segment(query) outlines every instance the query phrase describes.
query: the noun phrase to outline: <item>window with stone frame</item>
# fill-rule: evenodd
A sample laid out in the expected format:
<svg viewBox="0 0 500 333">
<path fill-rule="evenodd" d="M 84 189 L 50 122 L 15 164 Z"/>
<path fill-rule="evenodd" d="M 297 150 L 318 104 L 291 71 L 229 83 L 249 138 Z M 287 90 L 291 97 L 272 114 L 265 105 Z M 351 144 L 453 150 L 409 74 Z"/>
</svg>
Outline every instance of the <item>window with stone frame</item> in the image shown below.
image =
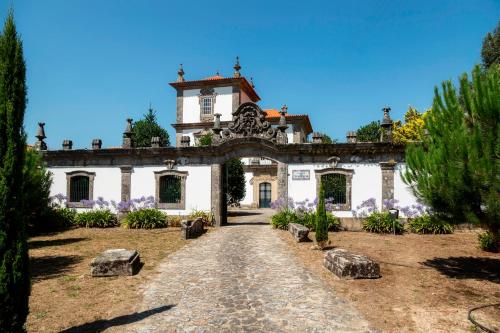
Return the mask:
<svg viewBox="0 0 500 333">
<path fill-rule="evenodd" d="M 325 199 L 329 202 L 333 204 L 346 204 L 347 200 L 346 196 L 347 192 L 347 182 L 345 174 L 332 173 L 320 176 L 322 181 L 325 194 Z"/>
<path fill-rule="evenodd" d="M 214 117 L 214 106 L 216 99 L 216 94 L 214 88 L 210 88 L 206 87 L 201 89 L 199 97 L 200 111 L 200 121 L 213 121 Z"/>
<path fill-rule="evenodd" d="M 213 114 L 213 101 L 212 97 L 202 97 L 201 100 L 201 116 L 204 117 L 211 117 Z"/>
<path fill-rule="evenodd" d="M 157 207 L 161 209 L 185 209 L 185 187 L 187 172 L 172 170 L 161 171 L 155 172 L 156 188 L 156 197 Z"/>
<path fill-rule="evenodd" d="M 316 182 L 317 196 L 319 197 L 320 185 L 322 182 L 325 193 L 325 200 L 332 204 L 333 210 L 340 211 L 351 211 L 352 179 L 354 171 L 349 169 L 335 168 L 326 168 L 328 169 L 317 170 L 315 171 L 316 175 Z"/>
<path fill-rule="evenodd" d="M 93 200 L 93 193 L 95 173 L 91 172 L 83 171 L 75 171 L 66 173 L 67 181 L 67 196 L 68 200 L 67 203 L 68 207 L 80 208 L 85 206 L 84 205 L 81 200 Z"/>
</svg>

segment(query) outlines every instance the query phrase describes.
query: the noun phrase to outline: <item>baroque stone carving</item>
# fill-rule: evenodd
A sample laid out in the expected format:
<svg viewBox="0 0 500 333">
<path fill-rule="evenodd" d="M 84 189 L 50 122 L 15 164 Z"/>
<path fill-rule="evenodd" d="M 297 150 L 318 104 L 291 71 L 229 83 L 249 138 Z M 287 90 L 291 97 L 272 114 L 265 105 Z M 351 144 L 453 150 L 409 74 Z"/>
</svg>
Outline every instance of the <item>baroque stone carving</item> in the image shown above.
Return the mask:
<svg viewBox="0 0 500 333">
<path fill-rule="evenodd" d="M 237 110 L 233 114 L 233 118 L 231 123 L 229 123 L 228 128 L 221 132 L 222 140 L 223 141 L 234 138 L 249 137 L 259 137 L 273 141 L 276 141 L 277 130 L 271 126 L 269 122 L 265 120 L 265 114 L 259 106 L 254 103 L 248 102 L 240 105 Z"/>
</svg>

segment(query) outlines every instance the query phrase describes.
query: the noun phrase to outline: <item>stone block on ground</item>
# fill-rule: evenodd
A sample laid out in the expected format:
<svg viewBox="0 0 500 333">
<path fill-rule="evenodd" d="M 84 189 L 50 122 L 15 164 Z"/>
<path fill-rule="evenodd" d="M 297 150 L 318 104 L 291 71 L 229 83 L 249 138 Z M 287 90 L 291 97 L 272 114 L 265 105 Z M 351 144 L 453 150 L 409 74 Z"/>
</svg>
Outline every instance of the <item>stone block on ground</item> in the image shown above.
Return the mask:
<svg viewBox="0 0 500 333">
<path fill-rule="evenodd" d="M 116 249 L 111 249 L 103 252 L 91 261 L 91 276 L 96 277 L 107 276 L 134 275 L 139 271 L 140 265 L 140 258 L 139 254 L 136 250 Z"/>
<path fill-rule="evenodd" d="M 338 277 L 346 279 L 363 279 L 380 278 L 380 269 L 379 264 L 366 256 L 350 252 L 344 249 L 334 249 L 326 252 L 324 259 L 324 266 Z"/>
<path fill-rule="evenodd" d="M 309 230 L 308 228 L 302 225 L 295 223 L 289 223 L 288 229 L 289 231 L 294 237 L 297 242 L 303 242 L 308 240 L 308 236 Z"/>
<path fill-rule="evenodd" d="M 183 239 L 190 239 L 195 238 L 203 234 L 204 230 L 204 226 L 203 219 L 201 218 L 197 218 L 193 221 L 189 220 L 183 220 L 181 223 L 181 234 Z"/>
</svg>

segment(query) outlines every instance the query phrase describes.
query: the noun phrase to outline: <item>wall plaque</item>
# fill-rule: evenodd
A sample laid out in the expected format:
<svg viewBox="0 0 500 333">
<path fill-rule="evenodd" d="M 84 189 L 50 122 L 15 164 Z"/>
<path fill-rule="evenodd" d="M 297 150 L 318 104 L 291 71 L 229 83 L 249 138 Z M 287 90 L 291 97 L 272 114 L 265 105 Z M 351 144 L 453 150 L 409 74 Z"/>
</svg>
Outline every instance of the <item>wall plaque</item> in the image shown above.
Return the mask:
<svg viewBox="0 0 500 333">
<path fill-rule="evenodd" d="M 293 170 L 292 173 L 292 180 L 310 180 L 310 170 Z"/>
</svg>

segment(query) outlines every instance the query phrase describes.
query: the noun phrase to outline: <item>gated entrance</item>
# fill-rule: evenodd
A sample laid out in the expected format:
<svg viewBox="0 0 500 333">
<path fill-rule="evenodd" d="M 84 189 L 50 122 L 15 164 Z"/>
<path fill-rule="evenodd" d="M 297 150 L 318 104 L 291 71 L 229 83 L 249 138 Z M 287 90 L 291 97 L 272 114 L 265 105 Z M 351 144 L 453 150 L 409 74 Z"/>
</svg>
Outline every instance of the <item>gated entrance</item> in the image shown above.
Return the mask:
<svg viewBox="0 0 500 333">
<path fill-rule="evenodd" d="M 269 208 L 271 203 L 271 184 L 267 182 L 266 182 L 259 184 L 259 208 Z"/>
</svg>

